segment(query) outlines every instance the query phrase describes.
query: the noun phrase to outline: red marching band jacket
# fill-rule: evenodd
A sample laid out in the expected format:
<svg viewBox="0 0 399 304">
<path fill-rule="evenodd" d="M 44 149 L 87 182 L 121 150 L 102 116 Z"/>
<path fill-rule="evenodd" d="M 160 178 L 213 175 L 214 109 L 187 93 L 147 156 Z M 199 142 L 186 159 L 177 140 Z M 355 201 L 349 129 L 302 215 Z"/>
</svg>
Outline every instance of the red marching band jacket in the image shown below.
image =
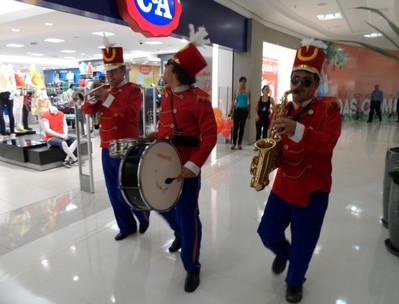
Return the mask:
<svg viewBox="0 0 399 304">
<path fill-rule="evenodd" d="M 190 160 L 200 168 L 204 164 L 216 143 L 217 139 L 217 128 L 212 106 L 208 94 L 204 91 L 196 87 L 192 86 L 187 90 L 182 92 L 172 94 L 171 88 L 168 85 L 163 91 L 160 111 L 159 116 L 158 139 L 173 139 L 173 131 L 177 131 L 172 113 L 171 99 L 173 94 L 173 107 L 174 105 L 176 123 L 179 130 L 184 136 L 191 136 L 199 139 L 199 145 L 196 147 L 190 147 L 179 145 L 175 145 L 181 155 L 183 164 Z"/>
<path fill-rule="evenodd" d="M 87 102 L 81 107 L 84 114 L 92 114 L 99 113 L 99 120 L 101 143 L 101 148 L 109 148 L 110 141 L 114 139 L 133 138 L 138 138 L 140 134 L 139 127 L 140 110 L 142 102 L 141 88 L 137 85 L 129 82 L 121 86 L 110 90 L 110 94 L 114 95 L 114 99 L 110 107 L 105 107 L 101 100 L 94 104 Z M 109 88 L 109 86 L 105 86 L 104 88 Z"/>
<path fill-rule="evenodd" d="M 341 118 L 339 102 L 336 97 L 316 97 L 312 101 L 306 111 L 301 114 L 297 121 L 305 126 L 303 137 L 301 141 L 297 143 L 293 141 L 285 134 L 282 137 L 281 141 L 277 143 L 276 150 L 276 164 L 278 168 L 272 190 L 273 192 L 286 201 L 295 205 L 306 206 L 311 193 L 315 191 L 321 190 L 325 192 L 330 192 L 332 183 L 332 163 L 333 150 L 339 138 L 341 131 Z M 302 110 L 298 109 L 288 115 L 292 118 Z M 286 112 L 290 106 L 294 109 L 288 102 Z"/>
</svg>

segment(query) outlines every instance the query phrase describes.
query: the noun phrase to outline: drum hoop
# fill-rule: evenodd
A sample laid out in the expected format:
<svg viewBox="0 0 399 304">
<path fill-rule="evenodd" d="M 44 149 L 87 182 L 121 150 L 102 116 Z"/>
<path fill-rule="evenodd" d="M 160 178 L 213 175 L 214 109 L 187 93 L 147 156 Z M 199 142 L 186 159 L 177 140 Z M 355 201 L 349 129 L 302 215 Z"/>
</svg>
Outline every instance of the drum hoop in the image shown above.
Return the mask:
<svg viewBox="0 0 399 304">
<path fill-rule="evenodd" d="M 148 153 L 149 149 L 159 143 L 166 143 L 170 145 L 176 152 L 178 156 L 181 166 L 182 164 L 182 159 L 180 154 L 175 146 L 167 140 L 156 140 L 145 148 L 140 158 L 140 160 L 138 166 L 137 175 L 138 187 L 140 195 L 143 201 L 147 207 L 151 210 L 160 211 L 165 212 L 171 210 L 176 204 L 180 198 L 182 191 L 183 186 L 183 182 L 180 183 L 180 188 L 176 199 L 174 203 L 167 209 L 162 209 L 160 210 L 152 207 L 148 203 L 144 193 L 143 193 L 141 185 L 142 183 L 140 173 L 141 171 L 142 161 L 145 157 L 146 153 Z"/>
<path fill-rule="evenodd" d="M 125 164 L 125 161 L 131 150 L 135 148 L 135 146 L 130 146 L 127 150 L 125 154 L 121 159 L 118 172 L 119 186 L 120 191 L 125 201 L 130 205 L 131 205 L 129 202 L 130 200 L 122 189 L 124 187 L 122 183 L 122 175 Z M 151 210 L 151 208 L 148 204 L 143 198 L 141 192 L 141 190 L 137 184 L 137 188 L 139 189 L 139 193 L 146 208 L 141 210 Z M 140 157 L 139 164 L 140 165 L 144 152 L 153 142 L 147 146 Z M 139 171 L 139 168 L 138 168 L 136 173 L 138 178 Z M 143 138 L 143 141 L 139 143 L 139 144 L 147 142 Z"/>
</svg>

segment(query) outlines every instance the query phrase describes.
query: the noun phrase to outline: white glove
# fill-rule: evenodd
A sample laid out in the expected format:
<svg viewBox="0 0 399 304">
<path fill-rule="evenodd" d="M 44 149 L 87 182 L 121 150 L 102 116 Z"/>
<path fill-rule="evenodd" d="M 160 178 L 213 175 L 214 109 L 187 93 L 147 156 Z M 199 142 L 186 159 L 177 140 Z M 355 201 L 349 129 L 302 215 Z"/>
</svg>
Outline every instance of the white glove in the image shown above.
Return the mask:
<svg viewBox="0 0 399 304">
<path fill-rule="evenodd" d="M 68 139 L 68 135 L 64 134 L 62 138 L 65 140 L 67 140 Z"/>
<path fill-rule="evenodd" d="M 15 96 L 15 93 L 11 93 L 9 97 L 9 100 L 13 100 Z"/>
</svg>

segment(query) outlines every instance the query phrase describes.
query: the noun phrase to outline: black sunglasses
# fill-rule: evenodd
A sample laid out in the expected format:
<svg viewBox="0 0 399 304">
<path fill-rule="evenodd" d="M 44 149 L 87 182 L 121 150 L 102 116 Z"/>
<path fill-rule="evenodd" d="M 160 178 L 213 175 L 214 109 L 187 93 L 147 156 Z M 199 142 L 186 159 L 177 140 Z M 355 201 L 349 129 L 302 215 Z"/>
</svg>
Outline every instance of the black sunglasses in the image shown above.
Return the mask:
<svg viewBox="0 0 399 304">
<path fill-rule="evenodd" d="M 311 77 L 304 77 L 302 78 L 298 76 L 295 75 L 291 77 L 291 83 L 294 85 L 298 85 L 300 82 L 303 87 L 309 87 L 313 84 L 313 80 L 315 80 Z"/>
</svg>

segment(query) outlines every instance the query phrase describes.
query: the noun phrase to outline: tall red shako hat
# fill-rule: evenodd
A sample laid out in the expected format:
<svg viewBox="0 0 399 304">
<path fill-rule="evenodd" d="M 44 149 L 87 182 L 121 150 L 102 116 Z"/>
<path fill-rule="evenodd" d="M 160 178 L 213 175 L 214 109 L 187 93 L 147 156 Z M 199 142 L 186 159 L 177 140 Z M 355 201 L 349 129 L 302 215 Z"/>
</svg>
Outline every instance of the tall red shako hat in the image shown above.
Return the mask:
<svg viewBox="0 0 399 304">
<path fill-rule="evenodd" d="M 199 27 L 196 33 L 193 24 L 189 24 L 190 38 L 190 43 L 180 50 L 171 58 L 176 64 L 181 66 L 185 71 L 192 76 L 194 76 L 200 71 L 208 65 L 205 59 L 199 51 L 197 46 L 203 46 L 210 43 L 210 40 L 205 38 L 208 34 L 205 27 Z"/>
<path fill-rule="evenodd" d="M 104 37 L 103 40 L 105 48 L 102 49 L 103 60 L 105 69 L 105 71 L 109 71 L 117 68 L 121 66 L 125 65 L 123 57 L 123 48 L 121 47 L 114 47 L 114 43 L 110 43 L 108 39 L 104 33 Z"/>
<path fill-rule="evenodd" d="M 325 50 L 327 46 L 324 42 L 310 38 L 309 39 L 305 39 L 301 41 L 302 46 L 297 50 L 294 62 L 292 71 L 300 70 L 304 70 L 309 72 L 314 73 L 320 76 L 322 71 L 323 64 L 325 59 Z"/>
</svg>

